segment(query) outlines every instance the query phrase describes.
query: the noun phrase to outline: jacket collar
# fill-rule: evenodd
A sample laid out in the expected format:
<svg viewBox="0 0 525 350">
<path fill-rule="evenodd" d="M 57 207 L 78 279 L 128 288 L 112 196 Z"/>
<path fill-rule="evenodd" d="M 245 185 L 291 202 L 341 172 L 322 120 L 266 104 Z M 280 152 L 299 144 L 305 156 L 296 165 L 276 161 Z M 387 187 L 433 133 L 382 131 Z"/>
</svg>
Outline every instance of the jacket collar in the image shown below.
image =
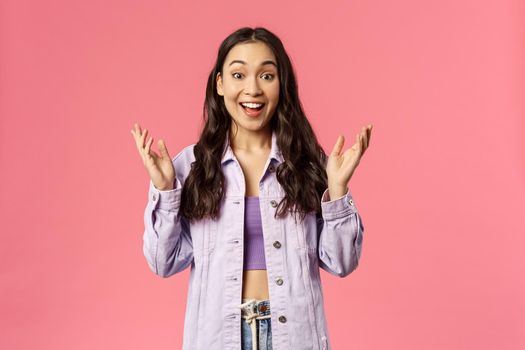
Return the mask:
<svg viewBox="0 0 525 350">
<path fill-rule="evenodd" d="M 282 153 L 279 148 L 277 144 L 277 135 L 275 130 L 272 130 L 271 149 L 269 157 L 279 162 L 283 162 L 284 160 Z M 224 144 L 223 151 L 223 156 L 221 162 L 223 164 L 235 158 L 233 151 L 230 146 L 229 134 L 227 136 Z"/>
</svg>

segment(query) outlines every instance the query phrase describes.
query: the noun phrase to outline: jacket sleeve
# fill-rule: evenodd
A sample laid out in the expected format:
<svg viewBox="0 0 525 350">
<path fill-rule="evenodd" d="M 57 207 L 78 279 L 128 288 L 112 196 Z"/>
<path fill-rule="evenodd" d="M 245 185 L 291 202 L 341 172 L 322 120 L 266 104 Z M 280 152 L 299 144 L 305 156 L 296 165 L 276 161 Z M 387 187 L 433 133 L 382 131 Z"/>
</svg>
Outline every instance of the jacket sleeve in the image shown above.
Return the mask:
<svg viewBox="0 0 525 350">
<path fill-rule="evenodd" d="M 331 200 L 327 188 L 324 192 L 321 199 L 321 203 L 322 213 L 317 215 L 318 253 L 320 267 L 333 275 L 341 277 L 345 277 L 357 268 L 361 254 L 364 229 L 361 218 L 358 212 L 349 189 L 347 187 L 347 193 L 343 196 L 339 198 Z"/>
<path fill-rule="evenodd" d="M 145 229 L 143 237 L 143 252 L 150 268 L 155 274 L 165 278 L 184 270 L 193 262 L 193 247 L 188 222 L 179 212 L 181 199 L 182 185 L 177 176 L 174 190 L 162 191 L 158 190 L 150 180 L 147 206 L 144 213 L 144 219 Z"/>
</svg>

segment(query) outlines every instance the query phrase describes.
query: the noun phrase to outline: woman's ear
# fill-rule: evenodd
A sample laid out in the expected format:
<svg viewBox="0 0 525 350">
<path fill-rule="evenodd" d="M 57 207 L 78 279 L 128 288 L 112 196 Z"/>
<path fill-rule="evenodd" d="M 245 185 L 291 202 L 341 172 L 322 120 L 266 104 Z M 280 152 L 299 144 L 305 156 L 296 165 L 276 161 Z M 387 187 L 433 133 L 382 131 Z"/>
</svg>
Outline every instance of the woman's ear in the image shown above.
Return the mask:
<svg viewBox="0 0 525 350">
<path fill-rule="evenodd" d="M 220 96 L 223 96 L 222 83 L 222 77 L 220 72 L 218 72 L 216 77 L 217 87 L 217 91 Z"/>
</svg>

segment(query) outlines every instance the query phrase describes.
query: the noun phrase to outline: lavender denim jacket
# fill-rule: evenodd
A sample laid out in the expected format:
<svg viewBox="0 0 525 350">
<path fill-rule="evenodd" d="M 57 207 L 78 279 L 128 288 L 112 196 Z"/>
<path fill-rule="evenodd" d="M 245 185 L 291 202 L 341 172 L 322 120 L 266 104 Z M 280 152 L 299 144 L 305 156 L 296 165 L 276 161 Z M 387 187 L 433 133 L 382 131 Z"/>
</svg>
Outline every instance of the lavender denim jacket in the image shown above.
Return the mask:
<svg viewBox="0 0 525 350">
<path fill-rule="evenodd" d="M 148 200 L 144 215 L 143 252 L 149 267 L 156 275 L 167 278 L 191 266 L 183 336 L 183 350 L 241 350 L 241 316 L 240 309 L 243 278 L 243 242 L 245 183 L 243 172 L 226 138 L 221 166 L 225 177 L 225 195 L 221 204 L 221 214 L 217 220 L 204 219 L 192 224 L 179 214 L 182 187 L 195 158 L 193 152 L 194 144 L 188 146 L 172 159 L 176 173 L 176 185 L 173 190 L 163 191 L 156 189 L 150 179 Z M 319 267 L 336 276 L 345 277 L 357 268 L 361 253 L 364 228 L 349 188 L 345 195 L 336 199 L 329 199 L 328 188 L 324 191 L 321 201 L 322 215 L 308 214 L 303 222 L 294 220 L 292 214 L 283 219 L 273 218 L 277 205 L 285 194 L 275 175 L 275 169 L 283 159 L 276 142 L 275 130 L 272 135 L 272 146 L 259 187 L 259 195 L 270 298 L 273 350 L 331 349 L 324 306 Z"/>
</svg>

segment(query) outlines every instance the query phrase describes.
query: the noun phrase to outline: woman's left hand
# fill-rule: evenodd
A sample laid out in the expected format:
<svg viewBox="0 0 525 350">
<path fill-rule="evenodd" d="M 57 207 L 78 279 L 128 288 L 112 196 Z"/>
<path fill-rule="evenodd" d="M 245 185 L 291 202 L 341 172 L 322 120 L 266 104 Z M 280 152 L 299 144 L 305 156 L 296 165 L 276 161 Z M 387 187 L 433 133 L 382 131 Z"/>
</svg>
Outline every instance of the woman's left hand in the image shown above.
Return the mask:
<svg viewBox="0 0 525 350">
<path fill-rule="evenodd" d="M 372 124 L 370 124 L 366 127 L 362 127 L 360 134 L 356 134 L 356 141 L 353 146 L 343 153 L 341 153 L 345 140 L 343 135 L 339 135 L 335 145 L 328 159 L 326 168 L 328 180 L 328 184 L 330 193 L 330 197 L 335 198 L 344 195 L 349 181 L 369 145 L 371 136 Z"/>
</svg>

